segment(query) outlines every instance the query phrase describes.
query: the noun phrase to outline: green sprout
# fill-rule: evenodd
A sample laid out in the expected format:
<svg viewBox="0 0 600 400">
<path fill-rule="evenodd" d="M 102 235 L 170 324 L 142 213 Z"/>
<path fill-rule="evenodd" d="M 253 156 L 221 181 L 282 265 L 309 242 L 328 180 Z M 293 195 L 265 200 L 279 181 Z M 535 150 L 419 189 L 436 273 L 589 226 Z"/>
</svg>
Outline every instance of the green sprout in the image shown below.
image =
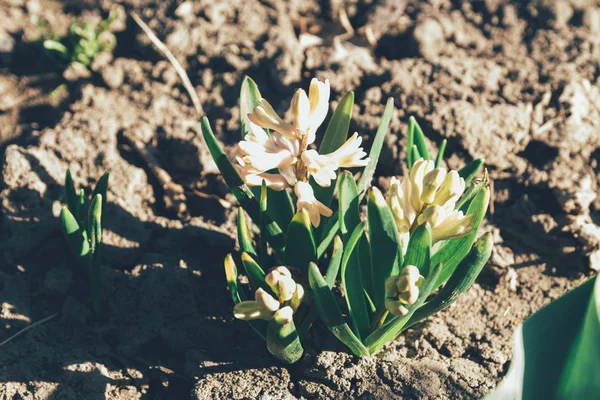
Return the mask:
<svg viewBox="0 0 600 400">
<path fill-rule="evenodd" d="M 65 183 L 65 194 L 67 205 L 62 207 L 60 216 L 62 229 L 69 247 L 72 253 L 87 275 L 90 289 L 90 301 L 92 309 L 97 316 L 100 312 L 100 305 L 102 285 L 102 277 L 101 272 L 103 248 L 102 237 L 102 219 L 108 186 L 109 173 L 105 172 L 98 181 L 92 193 L 91 200 L 87 208 L 85 194 L 83 189 L 77 194 L 70 171 L 67 169 Z"/>
<path fill-rule="evenodd" d="M 288 364 L 299 360 L 303 352 L 301 343 L 317 317 L 356 355 L 371 355 L 412 325 L 447 307 L 472 284 L 491 254 L 492 236 L 487 234 L 475 242 L 477 231 L 487 209 L 489 196 L 487 173 L 483 179 L 474 179 L 484 161 L 475 160 L 459 171 L 448 171 L 440 167 L 445 146 L 443 141 L 435 161 L 430 160 L 422 130 L 413 118 L 409 119 L 407 167 L 409 174 L 402 183 L 394 178 L 385 198 L 378 188 L 370 187 L 393 110 L 393 100 L 389 99 L 367 159 L 357 133 L 348 135 L 354 100 L 353 91 L 342 97 L 317 147 L 317 131 L 329 110 L 329 82 L 311 81 L 308 95 L 302 90 L 296 91 L 291 103 L 292 123 L 284 122 L 261 95 L 255 83 L 247 76 L 242 84 L 240 100 L 242 135 L 234 167 L 217 142 L 206 117 L 202 119 L 202 133 L 226 183 L 241 205 L 238 214 L 238 237 L 242 261 L 254 301 L 239 286 L 237 269 L 231 255 L 225 259 L 226 276 L 234 304 L 234 317 L 248 321 L 266 341 L 270 353 Z M 348 323 L 331 288 L 339 277 L 347 308 Z M 301 306 L 304 290 L 297 282 L 308 279 L 311 294 Z M 346 168 L 365 167 L 358 181 Z M 361 221 L 361 205 L 366 196 L 367 220 Z M 253 239 L 250 220 L 256 224 L 260 235 Z M 332 201 L 337 186 L 337 202 Z M 326 267 L 324 276 L 318 267 Z"/>
<path fill-rule="evenodd" d="M 74 21 L 70 27 L 66 36 L 62 37 L 51 32 L 48 23 L 35 15 L 32 21 L 42 29 L 42 39 L 43 55 L 48 58 L 59 68 L 64 69 L 70 65 L 74 65 L 89 68 L 97 54 L 104 52 L 112 52 L 116 46 L 116 36 L 109 30 L 112 23 L 117 20 L 118 16 L 117 9 L 112 9 L 107 18 L 98 24 L 82 23 L 78 21 Z"/>
</svg>

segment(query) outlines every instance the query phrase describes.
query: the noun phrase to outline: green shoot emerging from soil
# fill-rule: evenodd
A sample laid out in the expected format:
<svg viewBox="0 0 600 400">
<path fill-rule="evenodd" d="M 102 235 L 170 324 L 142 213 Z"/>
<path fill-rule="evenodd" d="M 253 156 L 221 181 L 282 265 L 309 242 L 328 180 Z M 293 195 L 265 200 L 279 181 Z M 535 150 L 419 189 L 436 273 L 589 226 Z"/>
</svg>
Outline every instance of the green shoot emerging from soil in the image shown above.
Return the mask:
<svg viewBox="0 0 600 400">
<path fill-rule="evenodd" d="M 103 248 L 102 239 L 102 219 L 108 186 L 109 173 L 105 172 L 98 181 L 92 193 L 91 200 L 87 207 L 83 188 L 77 194 L 70 171 L 67 170 L 65 182 L 65 196 L 67 205 L 62 207 L 61 214 L 61 226 L 70 250 L 88 277 L 89 284 L 91 308 L 97 316 L 100 312 L 100 306 L 102 283 L 101 269 Z"/>
<path fill-rule="evenodd" d="M 97 54 L 104 52 L 112 52 L 116 46 L 116 38 L 110 30 L 111 24 L 119 17 L 115 8 L 106 19 L 97 24 L 83 23 L 76 21 L 71 25 L 66 36 L 62 37 L 56 34 L 51 32 L 47 23 L 39 17 L 33 17 L 33 22 L 42 29 L 42 37 L 41 37 L 43 52 L 43 56 L 49 59 L 60 69 L 65 69 L 70 65 L 81 68 L 89 68 Z"/>
<path fill-rule="evenodd" d="M 459 171 L 448 171 L 442 167 L 445 140 L 434 162 L 430 158 L 423 133 L 413 117 L 409 120 L 406 177 L 401 180 L 393 178 L 386 197 L 371 184 L 393 110 L 392 98 L 387 103 L 382 121 L 374 137 L 368 159 L 361 146 L 361 136 L 348 134 L 354 100 L 352 91 L 341 98 L 323 135 L 316 133 L 329 110 L 329 83 L 312 79 L 308 95 L 302 90 L 297 91 L 291 102 L 292 122 L 283 121 L 261 95 L 255 83 L 247 77 L 242 85 L 240 102 L 242 137 L 234 166 L 217 143 L 207 119 L 202 119 L 202 130 L 210 151 L 230 189 L 241 204 L 238 216 L 238 235 L 242 263 L 249 280 L 252 297 L 239 286 L 237 269 L 231 254 L 225 260 L 226 276 L 234 303 L 234 317 L 248 321 L 266 341 L 268 350 L 283 362 L 292 363 L 300 359 L 303 352 L 301 342 L 317 317 L 356 355 L 372 355 L 410 326 L 448 306 L 471 285 L 490 256 L 492 245 L 491 234 L 486 234 L 476 242 L 476 235 L 489 203 L 488 179 L 474 179 L 484 161 L 475 160 Z M 331 288 L 339 276 L 347 308 L 346 319 Z M 308 281 L 311 291 L 303 306 L 304 288 L 296 282 Z M 343 168 L 363 168 L 359 180 Z M 254 239 L 247 214 L 261 233 Z M 359 211 L 364 200 L 367 211 L 365 219 Z M 337 186 L 337 202 L 332 201 Z"/>
</svg>

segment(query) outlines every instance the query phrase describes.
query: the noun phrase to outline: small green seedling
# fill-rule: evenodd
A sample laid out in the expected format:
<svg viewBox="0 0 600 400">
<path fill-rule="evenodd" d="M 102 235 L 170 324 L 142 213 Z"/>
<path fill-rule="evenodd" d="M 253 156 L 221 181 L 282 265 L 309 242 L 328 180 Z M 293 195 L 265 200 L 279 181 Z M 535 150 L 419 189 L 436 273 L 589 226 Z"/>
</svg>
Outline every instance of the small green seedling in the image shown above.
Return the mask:
<svg viewBox="0 0 600 400">
<path fill-rule="evenodd" d="M 317 147 L 317 128 L 321 125 L 329 109 L 329 82 L 311 81 L 308 95 L 302 90 L 296 91 L 291 103 L 292 122 L 283 121 L 261 95 L 255 83 L 247 76 L 242 85 L 240 98 L 242 139 L 238 144 L 239 154 L 233 165 L 218 144 L 206 117 L 202 119 L 202 133 L 226 183 L 241 205 L 238 215 L 238 238 L 245 270 L 254 299 L 250 301 L 238 283 L 237 269 L 230 255 L 225 260 L 226 276 L 235 306 L 234 317 L 249 321 L 254 329 L 266 340 L 269 351 L 284 362 L 293 363 L 302 356 L 301 342 L 317 317 L 356 355 L 373 354 L 411 325 L 448 306 L 472 284 L 491 253 L 491 235 L 485 235 L 474 246 L 476 233 L 486 211 L 489 200 L 488 179 L 474 180 L 483 160 L 476 160 L 458 172 L 442 168 L 444 141 L 435 161 L 430 160 L 422 131 L 413 117 L 409 120 L 407 169 L 410 175 L 401 182 L 395 178 L 385 198 L 378 189 L 370 187 L 393 110 L 393 100 L 389 99 L 367 159 L 357 133 L 348 135 L 354 100 L 353 91 L 342 97 Z M 331 289 L 339 275 L 350 320 L 349 326 Z M 300 307 L 304 291 L 297 278 L 308 279 L 313 303 Z M 365 167 L 358 182 L 346 168 Z M 255 241 L 246 213 L 257 226 L 260 233 Z M 366 196 L 367 220 L 362 222 L 360 206 Z M 327 267 L 324 276 L 318 267 Z M 443 285 L 434 297 L 429 296 Z M 337 202 L 333 202 L 337 185 Z"/>
<path fill-rule="evenodd" d="M 98 181 L 92 193 L 91 200 L 87 206 L 83 188 L 77 194 L 70 171 L 67 169 L 65 183 L 65 196 L 67 205 L 62 207 L 60 218 L 62 230 L 65 236 L 68 245 L 73 255 L 84 270 L 88 277 L 90 290 L 90 301 L 92 310 L 98 315 L 100 311 L 100 305 L 102 285 L 102 277 L 101 273 L 103 246 L 102 239 L 102 219 L 108 186 L 109 173 L 105 172 Z"/>
<path fill-rule="evenodd" d="M 70 65 L 74 65 L 89 68 L 97 54 L 104 52 L 112 52 L 116 46 L 116 38 L 110 30 L 110 26 L 118 17 L 118 12 L 114 8 L 107 18 L 96 25 L 89 23 L 82 23 L 78 21 L 73 22 L 66 36 L 62 37 L 51 32 L 47 22 L 38 17 L 33 17 L 33 22 L 42 29 L 42 40 L 43 55 L 49 59 L 60 69 L 65 69 Z"/>
</svg>

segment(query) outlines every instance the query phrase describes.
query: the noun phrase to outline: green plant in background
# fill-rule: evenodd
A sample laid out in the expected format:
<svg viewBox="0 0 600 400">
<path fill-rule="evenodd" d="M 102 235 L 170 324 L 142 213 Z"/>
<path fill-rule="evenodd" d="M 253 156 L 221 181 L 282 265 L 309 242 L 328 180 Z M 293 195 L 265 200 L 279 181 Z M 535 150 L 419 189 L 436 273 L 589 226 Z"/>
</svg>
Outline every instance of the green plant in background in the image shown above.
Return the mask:
<svg viewBox="0 0 600 400">
<path fill-rule="evenodd" d="M 81 67 L 89 68 L 97 54 L 104 52 L 112 52 L 116 46 L 116 38 L 110 30 L 110 26 L 118 17 L 118 12 L 114 8 L 105 20 L 102 20 L 99 24 L 83 23 L 76 21 L 72 23 L 66 36 L 62 37 L 51 32 L 47 22 L 36 16 L 32 18 L 34 23 L 40 27 L 42 31 L 42 39 L 43 54 L 61 69 L 64 69 L 70 65 L 75 65 Z"/>
<path fill-rule="evenodd" d="M 487 400 L 545 399 L 596 399 L 600 393 L 600 277 L 598 275 L 544 307 L 525 320 L 516 330 L 513 343 L 513 358 L 506 377 L 496 390 L 486 397 Z"/>
<path fill-rule="evenodd" d="M 60 216 L 62 229 L 69 247 L 74 256 L 85 271 L 88 277 L 90 292 L 90 299 L 92 310 L 98 315 L 100 311 L 100 302 L 102 286 L 102 278 L 101 271 L 103 247 L 102 240 L 102 219 L 108 186 L 109 173 L 105 172 L 97 182 L 92 194 L 91 200 L 87 206 L 83 188 L 77 193 L 70 171 L 67 169 L 65 183 L 65 196 L 67 205 L 62 207 Z"/>
<path fill-rule="evenodd" d="M 291 103 L 292 124 L 277 115 L 249 77 L 242 84 L 240 103 L 242 134 L 235 166 L 230 162 L 217 142 L 206 117 L 202 119 L 202 133 L 225 181 L 242 206 L 238 214 L 238 234 L 242 262 L 255 298 L 251 301 L 238 284 L 237 269 L 231 256 L 225 259 L 226 276 L 235 305 L 234 316 L 248 321 L 267 342 L 271 354 L 288 363 L 296 362 L 302 355 L 301 341 L 319 315 L 327 327 L 356 355 L 371 355 L 410 326 L 449 305 L 472 284 L 490 255 L 492 244 L 489 233 L 475 243 L 476 235 L 489 201 L 486 176 L 483 180 L 473 179 L 483 162 L 477 159 L 458 172 L 441 169 L 445 142 L 441 144 L 436 161 L 430 160 L 422 131 L 413 118 L 409 120 L 407 169 L 411 173 L 402 183 L 395 178 L 386 197 L 376 188 L 369 189 L 393 110 L 393 100 L 389 99 L 367 159 L 357 132 L 348 137 L 354 97 L 352 91 L 342 97 L 317 148 L 317 129 L 323 121 L 329 108 L 329 83 L 312 79 L 308 96 L 302 89 L 296 92 Z M 331 289 L 339 275 L 350 321 L 348 325 Z M 300 307 L 304 290 L 294 281 L 290 269 L 299 281 L 308 279 L 311 291 L 312 304 Z M 254 242 L 245 212 L 257 226 L 260 233 Z M 367 196 L 367 222 L 361 222 L 360 205 Z M 341 168 L 365 167 L 359 179 Z M 284 277 L 286 290 L 282 291 L 273 274 Z M 324 276 L 319 269 L 325 263 L 327 267 Z M 332 204 L 337 185 L 337 202 Z M 299 292 L 290 297 L 294 287 Z"/>
</svg>

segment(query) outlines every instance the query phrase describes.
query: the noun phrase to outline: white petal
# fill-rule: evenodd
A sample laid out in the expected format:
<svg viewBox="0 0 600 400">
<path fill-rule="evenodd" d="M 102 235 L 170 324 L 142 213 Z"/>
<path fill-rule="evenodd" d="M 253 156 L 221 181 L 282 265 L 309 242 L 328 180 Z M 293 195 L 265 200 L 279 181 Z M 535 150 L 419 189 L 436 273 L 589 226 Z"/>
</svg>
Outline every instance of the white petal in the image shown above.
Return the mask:
<svg viewBox="0 0 600 400">
<path fill-rule="evenodd" d="M 294 118 L 295 126 L 301 133 L 305 133 L 310 127 L 310 113 L 311 105 L 305 91 L 299 88 L 295 93 L 291 103 L 291 111 Z"/>
<path fill-rule="evenodd" d="M 333 211 L 320 202 L 315 198 L 313 188 L 306 182 L 297 182 L 294 190 L 298 199 L 297 202 L 297 210 L 305 210 L 309 215 L 310 220 L 313 226 L 318 227 L 320 223 L 320 219 L 321 215 L 329 217 L 333 214 Z"/>
<path fill-rule="evenodd" d="M 324 156 L 329 158 L 331 162 L 336 164 L 338 168 L 343 168 L 362 167 L 367 165 L 370 159 L 366 158 L 366 154 L 361 146 L 362 140 L 356 131 L 342 146 L 332 153 Z"/>
<path fill-rule="evenodd" d="M 242 178 L 247 185 L 252 186 L 262 186 L 262 182 L 265 181 L 267 187 L 279 191 L 283 190 L 287 187 L 291 186 L 287 179 L 283 175 L 277 174 L 263 173 L 258 174 L 241 174 Z"/>
<path fill-rule="evenodd" d="M 335 179 L 337 175 L 336 176 L 337 165 L 334 163 L 326 156 L 318 154 L 316 150 L 308 150 L 302 153 L 302 160 L 307 168 L 309 175 L 313 177 L 319 186 L 328 187 L 331 185 L 331 181 Z"/>
<path fill-rule="evenodd" d="M 258 102 L 259 104 L 248 116 L 250 121 L 261 127 L 276 131 L 291 139 L 296 136 L 296 130 L 294 126 L 282 120 L 277 114 L 269 103 L 265 99 L 261 98 Z"/>
<path fill-rule="evenodd" d="M 323 122 L 327 114 L 329 107 L 330 86 L 328 80 L 321 82 L 314 78 L 313 77 L 310 84 L 308 97 L 310 104 L 310 119 L 308 129 L 308 144 L 314 143 L 316 131 Z"/>
</svg>

